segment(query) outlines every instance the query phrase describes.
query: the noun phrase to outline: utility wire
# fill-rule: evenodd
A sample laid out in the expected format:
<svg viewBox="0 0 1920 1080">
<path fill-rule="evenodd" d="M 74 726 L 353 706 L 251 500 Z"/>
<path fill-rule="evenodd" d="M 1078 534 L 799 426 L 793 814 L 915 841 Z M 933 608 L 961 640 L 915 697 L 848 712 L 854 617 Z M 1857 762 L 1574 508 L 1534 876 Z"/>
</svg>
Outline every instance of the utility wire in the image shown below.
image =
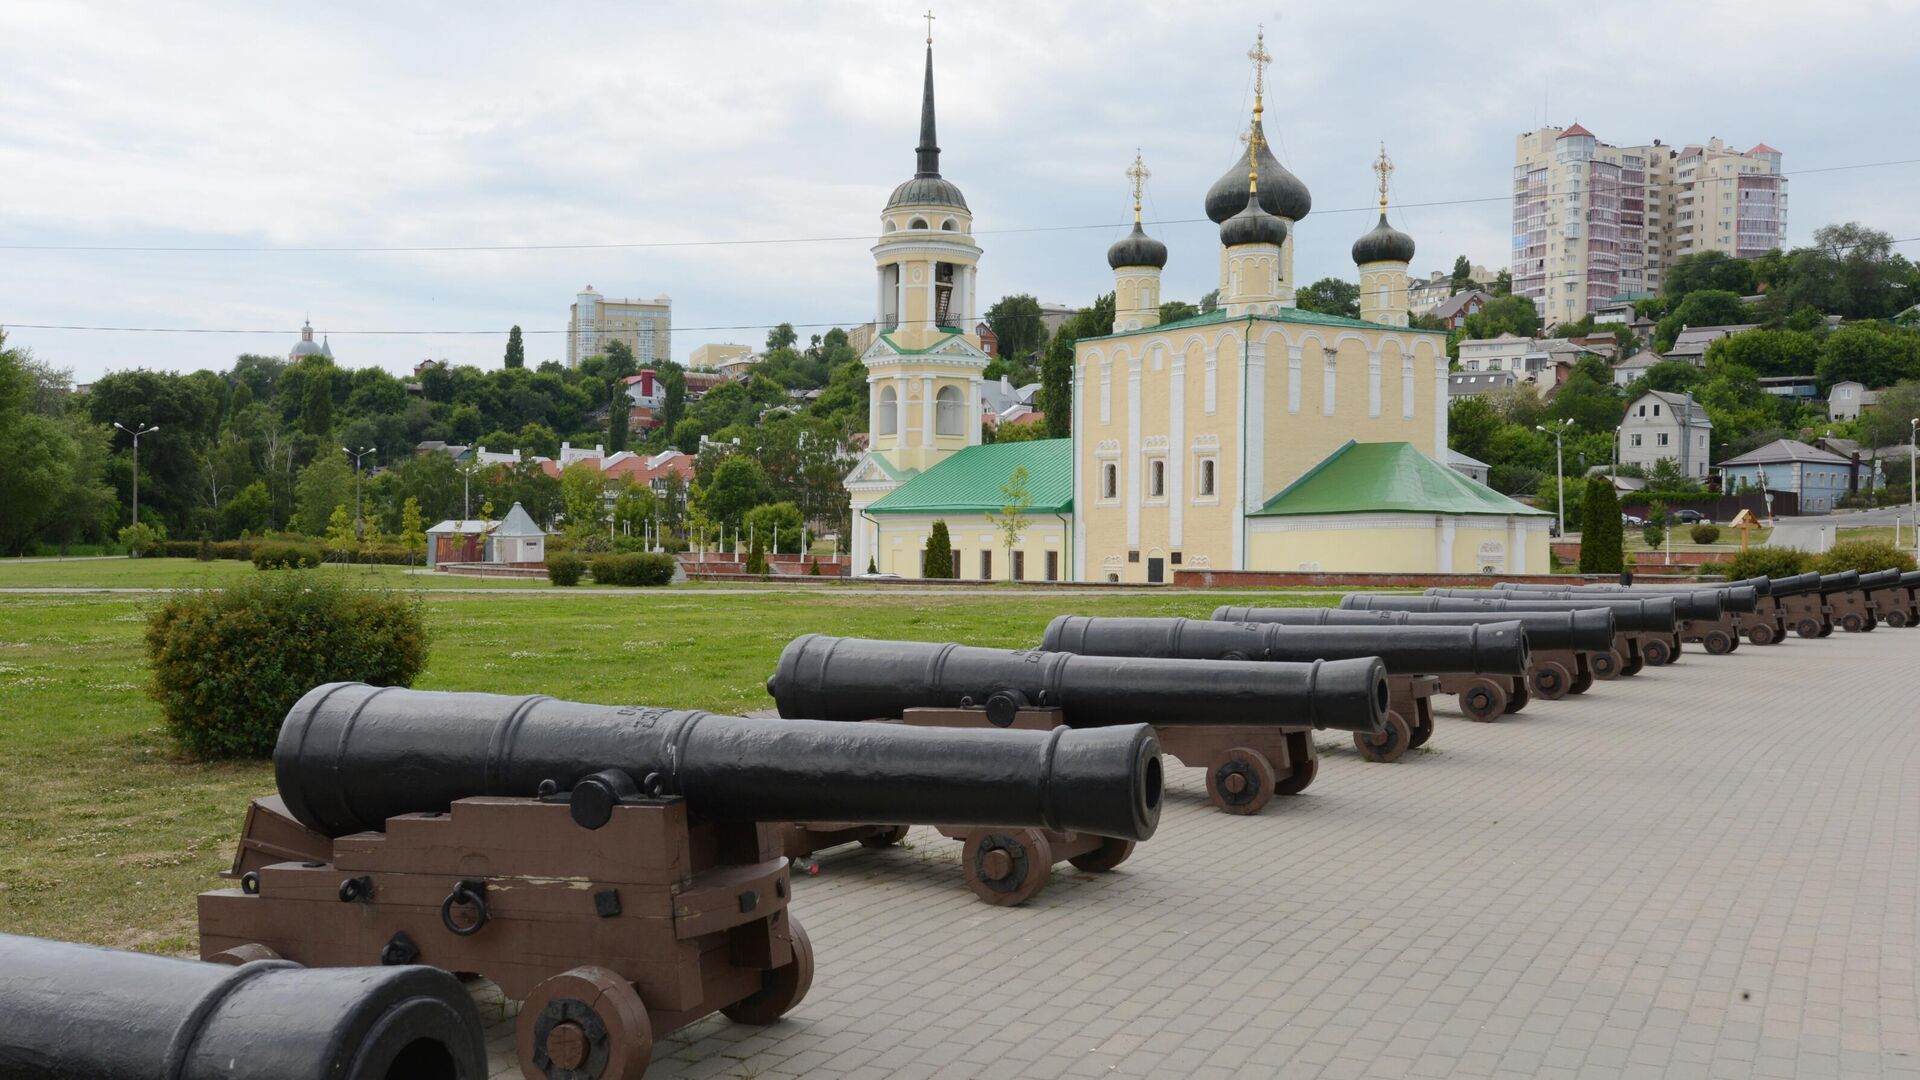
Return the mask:
<svg viewBox="0 0 1920 1080">
<path fill-rule="evenodd" d="M 873 232 L 855 234 L 796 237 L 582 243 L 495 244 L 395 246 L 216 246 L 0 244 L 0 250 L 15 251 L 220 254 L 386 254 L 659 249 L 874 241 Z M 1131 221 L 1067 225 L 1014 227 L 973 231 L 974 236 L 1032 234 L 1130 228 Z M 1516 196 L 1511 192 L 1504 195 L 1401 203 L 1396 206 L 1406 209 L 1512 202 Z M 1781 176 L 1824 173 L 1920 164 L 1919 158 L 1784 171 Z M 1377 203 L 1362 206 L 1318 209 L 1314 213 L 1324 215 L 1377 212 Z M 1199 217 L 1164 219 L 1144 223 L 1158 226 L 1206 223 L 1210 219 Z M 1737 181 L 1740 176 L 1703 178 L 1697 184 Z"/>
</svg>

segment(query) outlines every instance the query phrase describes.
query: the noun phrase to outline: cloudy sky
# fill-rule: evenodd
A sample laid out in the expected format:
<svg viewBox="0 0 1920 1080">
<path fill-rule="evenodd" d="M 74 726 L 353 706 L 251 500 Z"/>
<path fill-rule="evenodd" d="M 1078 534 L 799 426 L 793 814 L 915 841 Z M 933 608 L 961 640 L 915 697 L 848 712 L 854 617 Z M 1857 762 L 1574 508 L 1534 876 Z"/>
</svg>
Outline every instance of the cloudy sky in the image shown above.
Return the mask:
<svg viewBox="0 0 1920 1080">
<path fill-rule="evenodd" d="M 677 357 L 706 341 L 762 342 L 767 323 L 850 325 L 872 318 L 871 235 L 887 192 L 912 172 L 924 27 L 922 4 L 838 2 L 529 5 L 491 2 L 94 4 L 17 1 L 0 6 L 0 322 L 11 340 L 86 380 L 113 368 L 226 366 L 238 352 L 286 353 L 308 315 L 344 365 L 406 370 L 424 356 L 497 367 L 508 325 L 526 328 L 530 361 L 561 357 L 571 296 L 589 282 L 609 296 L 673 296 Z M 1609 142 L 1765 141 L 1783 150 L 1788 172 L 1920 157 L 1911 93 L 1920 69 L 1920 3 L 1831 0 L 1815 9 L 1776 1 L 1453 4 L 1018 2 L 944 4 L 934 27 L 943 171 L 967 193 L 983 246 L 982 299 L 1029 291 L 1047 302 L 1083 303 L 1111 286 L 1102 254 L 1129 216 L 1125 168 L 1139 146 L 1151 169 L 1146 214 L 1173 251 L 1163 295 L 1197 300 L 1216 277 L 1215 234 L 1199 212 L 1204 191 L 1238 153 L 1253 90 L 1245 53 L 1263 20 L 1273 56 L 1266 125 L 1279 157 L 1312 188 L 1316 210 L 1297 230 L 1299 280 L 1352 272 L 1346 249 L 1370 225 L 1371 159 L 1383 139 L 1396 162 L 1394 201 L 1412 204 L 1394 217 L 1420 244 L 1415 272 L 1448 268 L 1456 254 L 1504 266 L 1514 135 L 1575 118 Z M 1903 237 L 1920 237 L 1920 165 L 1799 174 L 1791 180 L 1791 241 L 1830 221 L 1858 219 Z M 429 248 L 545 245 L 547 250 L 391 252 L 136 252 L 72 248 Z M 248 331 L 229 334 L 56 331 L 26 324 Z"/>
</svg>

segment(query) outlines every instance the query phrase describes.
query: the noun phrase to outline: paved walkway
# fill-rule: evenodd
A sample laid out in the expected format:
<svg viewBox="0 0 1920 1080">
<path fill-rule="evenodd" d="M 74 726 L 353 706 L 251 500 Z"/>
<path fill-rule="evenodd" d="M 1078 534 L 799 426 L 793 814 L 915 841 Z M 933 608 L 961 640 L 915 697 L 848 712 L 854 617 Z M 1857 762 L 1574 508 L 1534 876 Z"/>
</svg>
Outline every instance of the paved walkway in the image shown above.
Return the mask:
<svg viewBox="0 0 1920 1080">
<path fill-rule="evenodd" d="M 759 1030 L 712 1017 L 661 1042 L 648 1077 L 1194 1076 L 1373 1077 L 1920 1077 L 1916 894 L 1920 892 L 1920 631 L 1882 630 L 1709 657 L 1691 648 L 1679 663 L 1482 726 L 1445 707 L 1433 742 L 1398 765 L 1367 764 L 1331 735 L 1316 785 L 1247 819 L 1207 809 L 1199 774 L 1175 768 L 1160 832 L 1114 873 L 1092 876 L 1061 865 L 1050 887 L 1024 908 L 998 910 L 974 901 L 954 866 L 959 844 L 915 828 L 909 850 L 832 852 L 796 884 L 794 907 L 814 941 L 819 964 L 811 995 L 784 1021 Z M 498 1076 L 517 1076 L 502 1027 Z"/>
</svg>

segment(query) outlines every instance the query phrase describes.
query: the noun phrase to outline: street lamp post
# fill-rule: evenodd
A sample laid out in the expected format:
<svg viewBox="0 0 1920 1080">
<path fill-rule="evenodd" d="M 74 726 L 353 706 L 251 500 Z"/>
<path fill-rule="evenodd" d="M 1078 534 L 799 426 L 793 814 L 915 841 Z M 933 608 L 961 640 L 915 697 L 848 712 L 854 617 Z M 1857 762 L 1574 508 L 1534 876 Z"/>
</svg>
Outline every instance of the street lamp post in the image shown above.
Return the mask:
<svg viewBox="0 0 1920 1080">
<path fill-rule="evenodd" d="M 139 477 L 138 456 L 139 439 L 141 435 L 159 431 L 159 425 L 130 429 L 116 421 L 113 426 L 129 434 L 132 438 L 133 462 L 132 493 L 132 525 L 139 525 L 138 512 Z"/>
<path fill-rule="evenodd" d="M 1915 488 L 1916 473 L 1920 471 L 1920 417 L 1910 419 L 1910 511 L 1913 517 L 1915 532 L 1915 551 L 1920 556 L 1920 488 Z"/>
<path fill-rule="evenodd" d="M 1536 424 L 1536 430 L 1553 435 L 1556 445 L 1556 468 L 1558 511 L 1558 534 L 1564 538 L 1566 534 L 1565 523 L 1563 440 L 1564 432 L 1572 422 L 1572 418 L 1563 418 L 1552 430 Z"/>
<path fill-rule="evenodd" d="M 342 447 L 343 452 L 353 460 L 355 485 L 355 522 L 355 536 L 358 540 L 364 534 L 360 493 L 361 459 L 373 453 L 375 449 L 363 447 L 357 451 Z"/>
</svg>

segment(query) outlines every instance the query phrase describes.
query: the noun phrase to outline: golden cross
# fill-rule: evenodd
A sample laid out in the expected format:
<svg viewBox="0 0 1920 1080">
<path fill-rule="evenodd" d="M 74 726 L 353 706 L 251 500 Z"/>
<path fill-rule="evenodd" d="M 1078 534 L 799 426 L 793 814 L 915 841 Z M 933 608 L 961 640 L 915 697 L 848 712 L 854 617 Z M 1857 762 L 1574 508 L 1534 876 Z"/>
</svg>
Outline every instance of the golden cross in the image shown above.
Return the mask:
<svg viewBox="0 0 1920 1080">
<path fill-rule="evenodd" d="M 1379 160 L 1371 167 L 1378 175 L 1381 208 L 1384 214 L 1387 204 L 1388 178 L 1394 167 L 1381 142 Z"/>
<path fill-rule="evenodd" d="M 1272 57 L 1264 47 L 1264 25 L 1260 24 L 1257 35 L 1256 44 L 1247 54 L 1248 58 L 1254 62 L 1256 77 L 1256 94 L 1257 98 L 1263 91 L 1264 83 L 1264 71 L 1267 65 L 1272 61 Z"/>
<path fill-rule="evenodd" d="M 1125 171 L 1125 175 L 1132 181 L 1136 225 L 1140 220 L 1142 192 L 1144 181 L 1150 177 L 1151 173 L 1144 165 L 1142 157 L 1137 147 L 1135 162 Z"/>
<path fill-rule="evenodd" d="M 935 16 L 930 8 L 924 17 L 928 22 L 926 43 L 931 46 L 932 40 L 932 26 Z"/>
</svg>

